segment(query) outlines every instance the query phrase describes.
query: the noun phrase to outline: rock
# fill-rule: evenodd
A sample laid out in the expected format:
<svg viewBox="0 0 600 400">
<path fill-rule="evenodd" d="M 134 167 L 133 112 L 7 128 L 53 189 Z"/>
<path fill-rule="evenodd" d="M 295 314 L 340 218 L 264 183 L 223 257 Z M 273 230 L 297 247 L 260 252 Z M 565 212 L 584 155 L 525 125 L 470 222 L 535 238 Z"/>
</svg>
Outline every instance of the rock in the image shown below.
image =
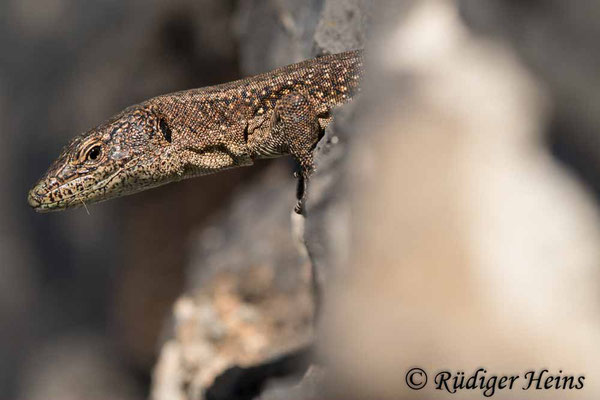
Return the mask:
<svg viewBox="0 0 600 400">
<path fill-rule="evenodd" d="M 555 0 L 541 2 L 529 1 L 494 1 L 462 0 L 458 3 L 465 20 L 474 31 L 506 41 L 517 51 L 523 62 L 529 66 L 545 84 L 553 103 L 548 139 L 552 145 L 553 153 L 573 167 L 596 193 L 600 193 L 600 139 L 597 133 L 600 128 L 600 95 L 596 89 L 600 64 L 600 50 L 597 45 L 600 29 L 597 22 L 600 15 L 600 4 L 593 0 L 581 0 L 576 5 Z"/>
<path fill-rule="evenodd" d="M 308 260 L 299 253 L 291 233 L 290 212 L 295 200 L 295 183 L 290 172 L 275 163 L 260 177 L 240 188 L 229 207 L 190 240 L 190 261 L 188 273 L 188 293 L 179 299 L 174 307 L 173 322 L 173 335 L 164 345 L 154 374 L 152 399 L 246 398 L 259 390 L 265 380 L 274 376 L 285 374 L 304 359 L 301 355 L 312 340 L 313 303 Z"/>
<path fill-rule="evenodd" d="M 321 321 L 318 350 L 328 368 L 326 398 L 439 398 L 452 395 L 435 387 L 437 371 L 464 371 L 467 378 L 481 365 L 491 374 L 519 374 L 548 367 L 552 374 L 598 376 L 600 324 L 597 297 L 600 229 L 597 205 L 581 183 L 553 158 L 544 140 L 551 100 L 543 81 L 534 75 L 507 42 L 489 38 L 469 29 L 461 19 L 455 2 L 439 0 L 416 2 L 399 12 L 404 2 L 382 2 L 374 21 L 382 33 L 370 46 L 370 65 L 361 96 L 356 103 L 352 139 L 348 141 L 348 171 L 345 194 L 351 212 L 348 262 L 328 281 L 326 306 Z M 424 390 L 410 390 L 404 377 L 412 367 L 421 367 L 430 375 Z M 541 394 L 519 389 L 496 391 L 494 398 L 536 398 Z M 483 390 L 458 390 L 459 398 L 482 398 Z M 600 386 L 585 379 L 586 396 L 595 396 Z M 564 398 L 566 391 L 559 390 L 543 393 L 551 398 Z"/>
</svg>

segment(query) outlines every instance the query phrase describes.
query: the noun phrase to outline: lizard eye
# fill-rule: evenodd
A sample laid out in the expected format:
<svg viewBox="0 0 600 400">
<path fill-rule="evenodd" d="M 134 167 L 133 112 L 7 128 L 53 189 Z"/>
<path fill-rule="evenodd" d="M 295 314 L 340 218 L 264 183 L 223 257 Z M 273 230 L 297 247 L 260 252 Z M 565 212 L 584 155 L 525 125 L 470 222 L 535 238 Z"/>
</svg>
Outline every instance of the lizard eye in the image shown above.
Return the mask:
<svg viewBox="0 0 600 400">
<path fill-rule="evenodd" d="M 99 159 L 102 153 L 102 149 L 100 145 L 95 145 L 90 148 L 87 152 L 85 157 L 86 161 L 95 161 Z"/>
</svg>

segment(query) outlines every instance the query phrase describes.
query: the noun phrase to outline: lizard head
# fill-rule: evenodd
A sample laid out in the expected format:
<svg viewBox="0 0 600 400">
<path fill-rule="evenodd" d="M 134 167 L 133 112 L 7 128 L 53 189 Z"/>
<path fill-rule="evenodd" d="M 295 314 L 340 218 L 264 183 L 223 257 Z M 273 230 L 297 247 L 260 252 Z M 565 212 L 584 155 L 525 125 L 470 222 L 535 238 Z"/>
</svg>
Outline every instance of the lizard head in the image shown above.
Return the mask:
<svg viewBox="0 0 600 400">
<path fill-rule="evenodd" d="M 182 166 L 177 161 L 175 150 L 171 144 L 171 132 L 167 123 L 148 102 L 129 108 L 97 127 L 73 139 L 62 151 L 58 158 L 34 187 L 29 191 L 28 202 L 37 212 L 55 211 L 100 201 L 136 192 L 180 179 Z"/>
</svg>

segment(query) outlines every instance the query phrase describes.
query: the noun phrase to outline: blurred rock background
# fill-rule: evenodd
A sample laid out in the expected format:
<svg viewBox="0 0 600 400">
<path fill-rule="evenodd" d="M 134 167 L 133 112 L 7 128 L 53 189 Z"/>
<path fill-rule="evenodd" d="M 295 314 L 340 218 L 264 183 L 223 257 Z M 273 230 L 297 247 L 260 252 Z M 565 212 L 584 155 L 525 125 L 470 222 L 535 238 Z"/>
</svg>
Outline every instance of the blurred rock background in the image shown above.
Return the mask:
<svg viewBox="0 0 600 400">
<path fill-rule="evenodd" d="M 253 398 L 262 392 L 263 398 L 435 398 L 439 391 L 408 392 L 403 383 L 407 366 L 466 369 L 484 364 L 510 373 L 545 366 L 570 369 L 590 377 L 579 398 L 597 398 L 599 325 L 598 294 L 598 200 L 600 104 L 597 92 L 600 55 L 597 43 L 600 8 L 595 1 L 427 0 L 386 1 L 350 0 L 212 0 L 142 1 L 6 0 L 0 3 L 0 172 L 0 358 L 0 392 L 3 398 L 51 399 L 80 398 L 156 399 Z M 284 159 L 171 185 L 82 210 L 37 216 L 26 207 L 25 194 L 67 140 L 126 106 L 157 94 L 231 80 L 323 53 L 362 47 L 367 47 L 367 73 L 362 98 L 342 109 L 316 151 L 319 169 L 311 183 L 307 220 L 289 219 L 294 196 L 293 163 Z M 310 262 L 317 266 L 325 292 L 314 358 Z M 302 246 L 301 225 L 307 247 Z"/>
</svg>

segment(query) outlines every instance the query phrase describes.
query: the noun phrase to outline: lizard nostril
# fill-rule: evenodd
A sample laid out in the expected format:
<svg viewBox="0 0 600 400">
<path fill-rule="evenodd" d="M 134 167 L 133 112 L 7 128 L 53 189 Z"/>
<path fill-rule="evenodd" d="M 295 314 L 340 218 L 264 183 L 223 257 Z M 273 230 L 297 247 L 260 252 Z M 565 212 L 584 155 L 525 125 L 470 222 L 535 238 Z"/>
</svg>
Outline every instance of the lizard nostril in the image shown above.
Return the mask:
<svg viewBox="0 0 600 400">
<path fill-rule="evenodd" d="M 29 192 L 29 194 L 34 196 L 41 197 L 45 195 L 48 190 L 48 189 L 45 182 L 41 182 L 36 185 Z"/>
<path fill-rule="evenodd" d="M 49 180 L 43 179 L 45 180 L 40 181 L 29 191 L 28 198 L 36 201 L 41 202 L 44 197 L 48 195 L 52 188 L 58 186 L 58 182 L 54 179 L 47 181 Z M 31 200 L 30 203 L 31 205 Z"/>
</svg>

